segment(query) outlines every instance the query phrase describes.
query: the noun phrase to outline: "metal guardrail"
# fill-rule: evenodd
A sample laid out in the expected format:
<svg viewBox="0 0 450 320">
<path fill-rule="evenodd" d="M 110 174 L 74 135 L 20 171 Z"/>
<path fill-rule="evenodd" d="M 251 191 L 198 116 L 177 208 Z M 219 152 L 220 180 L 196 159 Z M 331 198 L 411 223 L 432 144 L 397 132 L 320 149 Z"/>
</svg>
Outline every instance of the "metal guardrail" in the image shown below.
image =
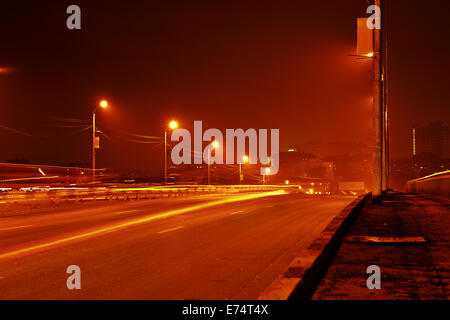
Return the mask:
<svg viewBox="0 0 450 320">
<path fill-rule="evenodd" d="M 413 180 L 407 182 L 406 186 L 406 190 L 409 192 L 431 194 L 441 196 L 446 198 L 450 198 L 450 171 L 436 173 L 432 175 L 417 179 Z"/>
<path fill-rule="evenodd" d="M 281 190 L 285 190 L 291 192 L 300 192 L 299 186 L 255 186 L 251 185 L 247 186 L 202 186 L 198 185 L 194 186 L 179 186 L 157 187 L 121 187 L 111 188 L 107 187 L 85 188 L 59 188 L 37 189 L 27 188 L 19 190 L 11 190 L 0 192 L 0 204 L 29 204 L 49 202 L 53 203 L 66 202 L 77 202 L 107 200 L 132 200 L 187 196 L 192 195 L 220 193 L 227 194 L 241 192 L 257 192 Z"/>
</svg>

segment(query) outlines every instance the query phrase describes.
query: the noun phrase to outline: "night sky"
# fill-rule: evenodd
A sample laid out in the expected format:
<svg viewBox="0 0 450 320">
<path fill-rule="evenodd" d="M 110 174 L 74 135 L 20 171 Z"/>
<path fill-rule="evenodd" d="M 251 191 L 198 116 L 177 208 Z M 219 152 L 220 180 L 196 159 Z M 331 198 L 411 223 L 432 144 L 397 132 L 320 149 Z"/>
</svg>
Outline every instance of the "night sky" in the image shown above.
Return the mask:
<svg viewBox="0 0 450 320">
<path fill-rule="evenodd" d="M 98 126 L 108 137 L 101 136 L 102 149 L 98 151 L 97 166 L 119 170 L 162 170 L 163 147 L 150 137 L 162 137 L 166 125 L 173 117 L 190 130 L 194 120 L 203 120 L 203 128 L 255 128 L 280 129 L 281 149 L 329 144 L 329 154 L 336 153 L 336 146 L 358 142 L 369 145 L 372 135 L 372 89 L 369 60 L 358 60 L 350 56 L 356 49 L 356 18 L 365 16 L 366 0 L 323 1 L 112 1 L 2 0 L 0 4 L 0 162 L 17 158 L 50 164 L 90 163 L 91 142 L 88 129 L 92 107 L 103 97 L 110 101 L 110 109 L 98 111 Z M 450 4 L 448 0 L 415 1 L 387 0 L 389 4 L 389 87 L 391 115 L 392 157 L 411 157 L 411 125 L 440 120 L 450 122 L 449 98 L 450 78 L 450 25 L 448 15 Z M 74 31 L 66 29 L 66 9 L 71 3 L 81 7 L 83 29 Z"/>
</svg>

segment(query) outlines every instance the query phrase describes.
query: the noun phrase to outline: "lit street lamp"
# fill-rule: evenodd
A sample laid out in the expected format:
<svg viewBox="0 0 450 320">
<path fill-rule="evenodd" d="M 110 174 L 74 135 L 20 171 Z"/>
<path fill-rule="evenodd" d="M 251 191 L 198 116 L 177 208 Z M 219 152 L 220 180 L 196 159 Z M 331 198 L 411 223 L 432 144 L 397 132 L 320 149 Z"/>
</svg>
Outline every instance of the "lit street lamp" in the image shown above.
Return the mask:
<svg viewBox="0 0 450 320">
<path fill-rule="evenodd" d="M 212 142 L 210 150 L 208 150 L 208 186 L 212 185 L 211 184 L 211 180 L 210 175 L 211 171 L 210 166 L 210 158 L 212 150 L 213 149 L 217 149 L 219 146 L 219 144 L 216 140 Z"/>
<path fill-rule="evenodd" d="M 99 137 L 96 137 L 96 110 L 100 107 L 105 110 L 108 106 L 108 102 L 105 100 L 100 100 L 99 105 L 94 107 L 93 111 L 92 120 L 92 149 L 92 180 L 94 183 L 95 179 L 95 169 L 96 165 L 95 161 L 96 155 L 95 150 L 99 148 Z"/>
<path fill-rule="evenodd" d="M 169 128 L 166 128 L 165 131 L 165 140 L 164 159 L 164 166 L 165 164 L 164 171 L 164 184 L 167 185 L 167 129 Z M 172 121 L 169 123 L 169 127 L 171 130 L 175 130 L 178 126 L 178 125 L 177 121 Z"/>
<path fill-rule="evenodd" d="M 240 163 L 239 166 L 239 179 L 241 186 L 243 182 L 243 174 L 242 167 L 242 163 Z M 243 163 L 245 164 L 249 161 L 249 157 L 245 155 L 244 157 L 243 155 Z"/>
</svg>

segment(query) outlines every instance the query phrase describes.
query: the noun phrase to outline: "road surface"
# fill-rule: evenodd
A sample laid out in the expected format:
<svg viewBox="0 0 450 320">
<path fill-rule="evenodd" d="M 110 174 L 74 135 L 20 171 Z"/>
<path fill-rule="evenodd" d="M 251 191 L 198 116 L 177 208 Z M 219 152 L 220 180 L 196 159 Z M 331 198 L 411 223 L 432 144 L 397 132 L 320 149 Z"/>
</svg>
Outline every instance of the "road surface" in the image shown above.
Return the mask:
<svg viewBox="0 0 450 320">
<path fill-rule="evenodd" d="M 300 250 L 307 247 L 320 233 L 339 211 L 355 199 L 335 196 L 323 197 L 306 196 L 301 194 L 237 194 L 224 196 L 213 195 L 197 197 L 115 202 L 55 212 L 0 217 L 0 299 L 255 299 L 284 270 Z M 69 290 L 65 283 L 70 275 L 65 272 L 69 265 L 78 265 L 81 270 L 81 290 Z"/>
</svg>

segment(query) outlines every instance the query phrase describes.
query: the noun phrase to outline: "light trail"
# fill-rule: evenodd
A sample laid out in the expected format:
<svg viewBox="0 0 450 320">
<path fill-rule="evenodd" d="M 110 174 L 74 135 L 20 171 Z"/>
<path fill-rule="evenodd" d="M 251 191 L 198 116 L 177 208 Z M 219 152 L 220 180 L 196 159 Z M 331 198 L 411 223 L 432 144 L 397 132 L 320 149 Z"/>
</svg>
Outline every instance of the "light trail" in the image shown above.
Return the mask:
<svg viewBox="0 0 450 320">
<path fill-rule="evenodd" d="M 15 229 L 27 228 L 33 226 L 31 225 L 25 225 L 21 226 L 17 226 L 13 227 L 1 228 L 0 231 L 17 230 Z"/>
<path fill-rule="evenodd" d="M 249 200 L 271 196 L 282 195 L 287 193 L 283 190 L 276 191 L 257 194 L 244 195 L 231 198 L 213 201 L 201 204 L 169 211 L 162 213 L 148 216 L 102 228 L 87 232 L 70 236 L 60 239 L 35 245 L 28 247 L 0 254 L 0 259 L 9 258 L 23 254 L 30 253 L 37 250 L 49 248 L 58 245 L 68 243 L 75 240 L 79 240 L 106 233 L 117 231 L 129 227 L 160 219 L 178 215 L 194 211 L 219 205 L 229 203 Z"/>
<path fill-rule="evenodd" d="M 126 210 L 117 212 L 114 214 L 119 214 L 132 213 L 137 212 L 140 210 L 134 209 L 132 210 Z"/>
<path fill-rule="evenodd" d="M 36 180 L 51 179 L 55 179 L 60 177 L 58 176 L 39 176 L 41 177 L 36 177 L 22 178 L 18 178 L 10 179 L 0 180 L 0 182 L 14 182 L 19 181 Z"/>
<path fill-rule="evenodd" d="M 175 227 L 173 228 L 167 229 L 157 232 L 158 234 L 162 234 L 167 233 L 178 230 L 184 228 L 184 226 L 177 226 L 179 227 Z"/>
</svg>

